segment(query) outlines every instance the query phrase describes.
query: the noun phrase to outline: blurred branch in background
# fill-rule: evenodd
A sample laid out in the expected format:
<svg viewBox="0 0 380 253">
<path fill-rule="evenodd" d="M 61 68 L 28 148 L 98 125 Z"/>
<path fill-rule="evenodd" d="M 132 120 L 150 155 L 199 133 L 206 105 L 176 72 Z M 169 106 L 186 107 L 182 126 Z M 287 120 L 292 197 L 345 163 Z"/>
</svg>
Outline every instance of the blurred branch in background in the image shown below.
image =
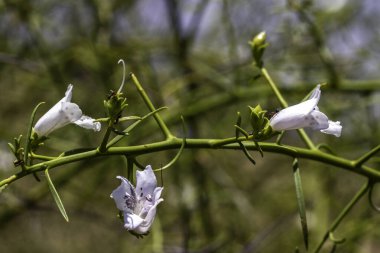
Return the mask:
<svg viewBox="0 0 380 253">
<path fill-rule="evenodd" d="M 25 133 L 31 109 L 43 99 L 48 104 L 56 103 L 69 83 L 76 84 L 75 100 L 85 107 L 87 114 L 105 117 L 102 101 L 111 89 L 115 90 L 120 83 L 121 69 L 116 63 L 121 57 L 126 60 L 127 70 L 136 73 L 156 107 L 169 106 L 167 110 L 160 112 L 164 121 L 175 136 L 182 136 L 180 116 L 184 116 L 188 127 L 187 138 L 222 138 L 233 135 L 237 111 L 241 111 L 243 119 L 249 118 L 247 105 L 260 105 L 274 112 L 279 105 L 269 86 L 252 63 L 248 41 L 260 31 L 266 30 L 271 50 L 266 51 L 266 67 L 290 105 L 298 103 L 317 83 L 328 82 L 323 88 L 325 98 L 320 102 L 328 114 L 340 119 L 345 126 L 342 138 L 338 139 L 306 131 L 314 143 L 327 143 L 340 157 L 357 158 L 375 146 L 380 136 L 378 122 L 380 115 L 379 40 L 376 35 L 380 8 L 374 0 L 355 3 L 347 1 L 293 1 L 291 6 L 285 1 L 244 0 L 230 1 L 171 0 L 87 1 L 35 1 L 31 2 L 5 1 L 0 5 L 0 139 L 7 142 L 20 133 Z M 139 241 L 124 230 L 118 221 L 109 195 L 116 186 L 115 175 L 127 175 L 126 165 L 117 157 L 82 162 L 72 167 L 53 170 L 51 176 L 67 208 L 71 223 L 65 224 L 50 197 L 45 197 L 48 190 L 46 183 L 37 183 L 32 177 L 23 179 L 0 194 L 1 212 L 0 252 L 151 252 L 154 243 L 156 251 L 174 252 L 269 252 L 290 251 L 302 243 L 291 169 L 292 159 L 268 153 L 253 166 L 237 145 L 235 151 L 185 150 L 179 161 L 169 169 L 163 171 L 165 204 L 158 209 L 159 224 L 152 232 L 162 236 L 162 242 L 151 234 Z M 315 249 L 335 219 L 364 182 L 362 177 L 333 167 L 300 159 L 308 224 L 310 248 Z M 375 229 L 380 220 L 379 216 L 370 210 L 368 203 L 358 202 L 333 235 L 348 239 L 336 249 L 344 252 L 375 252 L 379 250 L 379 232 Z M 48 145 L 41 150 L 50 155 L 79 147 L 93 147 L 101 143 L 101 136 L 86 134 L 71 126 L 50 136 L 53 145 Z M 153 142 L 162 137 L 155 122 L 149 119 L 120 143 L 131 146 Z M 146 115 L 147 109 L 130 83 L 126 88 L 128 115 Z M 158 168 L 173 156 L 174 150 L 139 156 L 139 162 Z M 303 145 L 292 131 L 283 136 L 282 144 L 298 146 Z M 379 155 L 375 154 L 367 164 L 377 172 Z M 4 178 L 17 172 L 12 168 L 4 168 L 0 174 Z M 373 188 L 373 201 L 378 204 L 377 190 Z M 331 244 L 327 243 L 321 252 L 329 252 Z M 43 210 L 37 202 L 45 201 L 42 205 L 50 208 Z M 247 148 L 255 150 L 254 144 L 250 143 Z M 177 149 L 183 144 L 179 138 Z"/>
</svg>

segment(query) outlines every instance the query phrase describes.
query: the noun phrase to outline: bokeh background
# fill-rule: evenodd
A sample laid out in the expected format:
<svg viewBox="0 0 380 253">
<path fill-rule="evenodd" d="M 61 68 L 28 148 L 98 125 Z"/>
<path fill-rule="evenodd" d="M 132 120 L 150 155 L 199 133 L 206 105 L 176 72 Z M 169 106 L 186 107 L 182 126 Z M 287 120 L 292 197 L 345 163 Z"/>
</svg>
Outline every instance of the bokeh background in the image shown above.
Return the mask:
<svg viewBox="0 0 380 253">
<path fill-rule="evenodd" d="M 242 113 L 244 126 L 248 127 L 248 106 L 260 105 L 271 112 L 281 106 L 253 65 L 248 41 L 259 32 L 265 29 L 270 44 L 265 53 L 265 65 L 290 104 L 298 103 L 318 83 L 326 82 L 319 107 L 334 120 L 340 120 L 344 126 L 341 138 L 308 131 L 314 143 L 327 143 L 338 155 L 354 159 L 378 144 L 380 108 L 380 28 L 380 4 L 375 0 L 302 1 L 246 0 L 136 0 L 29 1 L 5 0 L 0 2 L 0 176 L 4 178 L 16 172 L 6 144 L 20 134 L 25 134 L 30 115 L 35 105 L 42 101 L 47 103 L 37 112 L 39 116 L 62 97 L 69 83 L 75 84 L 73 100 L 91 117 L 104 117 L 103 101 L 111 90 L 118 90 L 122 77 L 122 67 L 116 63 L 121 58 L 125 59 L 128 70 L 136 74 L 156 106 L 169 106 L 162 114 L 172 131 L 182 137 L 180 115 L 185 117 L 190 138 L 223 138 L 233 136 L 237 110 Z M 163 202 L 160 206 L 151 233 L 143 239 L 136 238 L 123 229 L 122 224 L 116 217 L 117 209 L 109 195 L 119 183 L 115 175 L 126 175 L 126 160 L 122 157 L 110 157 L 79 162 L 54 169 L 51 174 L 69 215 L 69 224 L 62 218 L 49 192 L 43 173 L 39 183 L 31 175 L 16 182 L 0 194 L 0 252 L 290 252 L 298 246 L 304 252 L 291 166 L 292 158 L 266 153 L 263 159 L 255 152 L 257 165 L 253 166 L 240 151 L 202 150 L 185 150 L 179 161 L 169 169 L 157 175 L 159 183 L 164 185 Z M 300 160 L 310 233 L 310 247 L 314 248 L 332 221 L 360 187 L 366 178 L 331 166 Z M 337 230 L 336 236 L 348 239 L 335 252 L 380 252 L 380 215 L 371 209 L 364 197 Z M 52 155 L 77 147 L 94 147 L 100 143 L 104 132 L 94 133 L 71 125 L 52 133 L 41 153 Z M 159 129 L 151 118 L 128 137 L 121 145 L 141 144 L 163 139 Z M 148 112 L 130 81 L 126 85 L 128 104 L 127 115 L 142 115 Z M 176 153 L 171 151 L 137 157 L 141 164 L 151 164 L 155 168 L 167 163 Z M 304 146 L 294 131 L 289 131 L 282 142 L 292 145 Z M 330 252 L 332 244 L 327 242 L 324 252 Z M 375 158 L 371 165 L 379 167 Z"/>
</svg>

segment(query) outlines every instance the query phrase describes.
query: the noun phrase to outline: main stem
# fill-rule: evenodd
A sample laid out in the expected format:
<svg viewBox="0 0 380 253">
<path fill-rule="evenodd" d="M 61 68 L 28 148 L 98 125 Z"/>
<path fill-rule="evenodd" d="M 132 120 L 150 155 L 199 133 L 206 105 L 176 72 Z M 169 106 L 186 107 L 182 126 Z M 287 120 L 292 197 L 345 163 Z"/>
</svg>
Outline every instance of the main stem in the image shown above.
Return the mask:
<svg viewBox="0 0 380 253">
<path fill-rule="evenodd" d="M 104 152 L 95 149 L 80 153 L 58 157 L 54 159 L 38 163 L 31 166 L 27 166 L 25 170 L 0 181 L 0 187 L 6 184 L 9 184 L 27 175 L 43 170 L 47 167 L 54 168 L 66 164 L 82 160 L 103 156 L 110 156 L 121 155 L 134 156 L 168 150 L 176 149 L 180 149 L 183 144 L 183 139 L 175 137 L 163 141 L 134 146 L 120 147 L 110 147 Z M 260 146 L 263 151 L 268 152 L 282 154 L 292 157 L 303 158 L 312 160 L 331 165 L 365 176 L 376 182 L 380 180 L 380 171 L 364 165 L 356 166 L 354 161 L 335 156 L 315 149 L 302 148 L 284 145 L 278 145 L 274 143 L 261 142 Z M 224 139 L 186 139 L 184 149 L 230 149 L 240 151 L 241 149 L 239 142 L 243 142 L 245 146 L 248 150 L 257 150 L 257 146 L 251 141 L 246 141 L 246 137 L 232 137 Z"/>
</svg>

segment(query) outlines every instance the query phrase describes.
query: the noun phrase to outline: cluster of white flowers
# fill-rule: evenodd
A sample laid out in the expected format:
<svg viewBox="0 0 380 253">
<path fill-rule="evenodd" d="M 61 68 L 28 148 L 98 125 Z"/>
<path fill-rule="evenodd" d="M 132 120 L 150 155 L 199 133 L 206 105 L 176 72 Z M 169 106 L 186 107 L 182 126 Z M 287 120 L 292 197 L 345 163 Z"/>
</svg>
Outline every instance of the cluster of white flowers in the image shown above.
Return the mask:
<svg viewBox="0 0 380 253">
<path fill-rule="evenodd" d="M 101 123 L 97 122 L 92 118 L 83 114 L 81 110 L 77 104 L 71 102 L 73 86 L 71 83 L 68 87 L 64 97 L 57 103 L 47 112 L 38 120 L 34 127 L 34 131 L 36 132 L 38 136 L 46 136 L 55 130 L 71 123 L 73 123 L 79 126 L 87 129 L 91 129 L 95 131 L 100 131 L 101 127 Z"/>
<path fill-rule="evenodd" d="M 321 97 L 320 84 L 314 90 L 310 96 L 308 100 L 292 106 L 286 108 L 282 110 L 273 116 L 270 120 L 270 124 L 273 130 L 277 131 L 297 129 L 308 127 L 312 128 L 314 130 L 319 130 L 324 133 L 329 134 L 335 135 L 336 137 L 340 137 L 342 129 L 342 127 L 339 121 L 334 122 L 334 121 L 329 120 L 327 116 L 318 109 L 317 105 Z"/>
</svg>

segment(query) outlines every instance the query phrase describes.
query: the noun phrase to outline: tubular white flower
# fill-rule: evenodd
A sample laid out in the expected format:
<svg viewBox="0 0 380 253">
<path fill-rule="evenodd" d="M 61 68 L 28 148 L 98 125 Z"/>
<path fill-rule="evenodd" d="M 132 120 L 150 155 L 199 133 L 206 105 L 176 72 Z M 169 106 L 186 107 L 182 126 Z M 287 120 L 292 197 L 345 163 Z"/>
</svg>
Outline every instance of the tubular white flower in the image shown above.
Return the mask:
<svg viewBox="0 0 380 253">
<path fill-rule="evenodd" d="M 157 187 L 157 183 L 155 175 L 150 165 L 147 165 L 144 171 L 136 171 L 136 189 L 126 178 L 119 176 L 116 177 L 121 180 L 121 184 L 112 192 L 110 197 L 113 198 L 118 209 L 123 212 L 124 220 L 124 227 L 127 229 L 139 234 L 146 234 L 149 230 L 155 218 L 157 205 L 164 200 L 160 198 L 163 188 L 164 187 Z"/>
<path fill-rule="evenodd" d="M 336 124 L 329 123 L 331 122 L 325 114 L 319 111 L 317 105 L 321 96 L 320 85 L 318 85 L 310 96 L 308 100 L 292 106 L 286 108 L 282 110 L 273 116 L 270 120 L 270 124 L 273 130 L 277 131 L 297 129 L 309 127 L 315 130 L 321 130 L 321 132 L 328 134 L 333 134 L 339 138 L 342 128 L 339 122 L 339 128 Z M 330 126 L 335 130 L 328 130 Z"/>
<path fill-rule="evenodd" d="M 47 112 L 38 120 L 34 127 L 34 131 L 36 132 L 38 136 L 46 136 L 55 130 L 64 126 L 71 123 L 74 123 L 82 127 L 99 131 L 101 127 L 100 122 L 93 122 L 93 119 L 87 116 L 82 116 L 82 112 L 78 105 L 71 102 L 73 86 L 71 83 L 68 87 L 64 97 L 57 103 Z"/>
</svg>

